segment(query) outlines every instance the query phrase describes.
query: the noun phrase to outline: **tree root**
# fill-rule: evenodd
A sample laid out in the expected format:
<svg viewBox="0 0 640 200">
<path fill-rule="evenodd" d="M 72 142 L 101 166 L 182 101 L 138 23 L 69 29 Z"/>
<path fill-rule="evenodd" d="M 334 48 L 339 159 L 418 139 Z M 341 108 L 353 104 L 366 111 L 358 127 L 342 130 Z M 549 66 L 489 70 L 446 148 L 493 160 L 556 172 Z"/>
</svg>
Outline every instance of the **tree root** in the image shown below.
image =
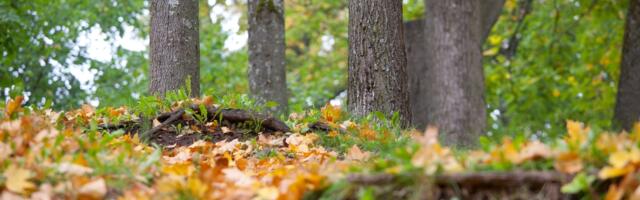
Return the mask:
<svg viewBox="0 0 640 200">
<path fill-rule="evenodd" d="M 267 115 L 239 109 L 222 109 L 212 106 L 205 106 L 205 108 L 207 113 L 206 122 L 218 120 L 221 122 L 224 121 L 232 124 L 251 123 L 259 127 L 263 130 L 275 132 L 289 132 L 290 128 L 283 122 L 271 116 Z M 186 112 L 186 110 L 181 108 L 173 111 L 159 114 L 156 118 L 161 124 L 143 133 L 150 136 L 158 132 L 166 126 L 182 122 L 182 117 Z M 117 129 L 138 130 L 141 126 L 142 121 L 125 121 L 118 124 L 103 124 L 99 125 L 99 129 L 112 131 Z M 201 114 L 199 105 L 193 105 L 189 108 L 196 114 Z"/>
</svg>

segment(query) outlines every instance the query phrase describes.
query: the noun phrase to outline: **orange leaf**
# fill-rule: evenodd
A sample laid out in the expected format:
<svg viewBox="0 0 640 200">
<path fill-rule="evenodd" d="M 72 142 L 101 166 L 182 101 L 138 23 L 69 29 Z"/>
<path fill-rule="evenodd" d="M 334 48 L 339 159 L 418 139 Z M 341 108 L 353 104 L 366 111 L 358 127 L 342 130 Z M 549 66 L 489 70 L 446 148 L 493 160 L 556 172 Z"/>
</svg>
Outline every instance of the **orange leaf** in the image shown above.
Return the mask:
<svg viewBox="0 0 640 200">
<path fill-rule="evenodd" d="M 324 119 L 329 122 L 335 123 L 336 122 L 340 119 L 341 115 L 341 111 L 339 107 L 334 107 L 334 106 L 330 104 L 326 104 L 321 110 L 323 120 Z"/>
<path fill-rule="evenodd" d="M 6 113 L 7 117 L 9 117 L 14 113 L 20 110 L 21 105 L 24 98 L 23 96 L 16 96 L 15 99 L 11 100 L 6 104 Z"/>
<path fill-rule="evenodd" d="M 565 173 L 569 173 L 571 174 L 576 173 L 582 170 L 583 166 L 582 162 L 578 155 L 579 154 L 577 154 L 573 152 L 567 152 L 560 154 L 556 159 L 554 166 L 558 171 Z"/>
<path fill-rule="evenodd" d="M 614 184 L 612 184 L 609 188 L 607 193 L 604 199 L 607 200 L 618 200 L 622 199 L 623 195 L 624 195 L 624 191 L 620 188 L 618 188 L 618 186 Z"/>
<path fill-rule="evenodd" d="M 347 161 L 348 160 L 359 161 L 365 161 L 370 157 L 370 153 L 365 151 L 362 151 L 357 145 L 353 145 L 349 150 L 346 156 Z"/>
</svg>

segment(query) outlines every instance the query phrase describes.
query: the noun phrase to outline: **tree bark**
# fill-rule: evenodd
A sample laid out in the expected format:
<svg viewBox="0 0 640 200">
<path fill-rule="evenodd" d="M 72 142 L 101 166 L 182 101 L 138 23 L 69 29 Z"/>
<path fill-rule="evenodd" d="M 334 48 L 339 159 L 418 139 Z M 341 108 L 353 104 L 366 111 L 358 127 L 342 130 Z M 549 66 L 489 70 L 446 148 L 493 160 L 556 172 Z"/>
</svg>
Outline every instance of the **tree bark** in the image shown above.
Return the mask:
<svg viewBox="0 0 640 200">
<path fill-rule="evenodd" d="M 430 111 L 427 109 L 433 95 L 428 93 L 427 87 L 431 84 L 430 80 L 426 79 L 425 76 L 431 73 L 431 67 L 427 65 L 425 61 L 430 59 L 427 54 L 426 41 L 427 34 L 424 19 L 419 19 L 413 21 L 405 22 L 405 35 L 407 59 L 408 63 L 407 70 L 409 77 L 409 104 L 412 115 L 411 120 L 413 126 L 421 129 L 427 126 L 428 122 L 427 115 Z M 482 33 L 480 44 L 481 46 L 488 36 L 491 30 L 501 13 L 505 0 L 487 0 L 482 3 L 481 9 Z"/>
<path fill-rule="evenodd" d="M 614 123 L 620 125 L 627 130 L 631 130 L 634 124 L 640 120 L 640 0 L 630 0 L 625 29 L 624 42 L 622 52 L 621 69 L 615 110 Z"/>
<path fill-rule="evenodd" d="M 249 58 L 249 67 L 248 71 L 250 91 L 252 95 L 260 104 L 265 105 L 266 102 L 276 102 L 278 105 L 270 109 L 271 112 L 282 113 L 286 113 L 288 106 L 288 92 L 286 82 L 285 53 L 284 20 L 284 0 L 248 0 L 249 21 L 248 32 Z"/>
<path fill-rule="evenodd" d="M 199 39 L 198 0 L 152 0 L 150 8 L 151 18 L 150 23 L 151 27 L 150 38 L 150 83 L 149 90 L 151 94 L 157 95 L 163 97 L 167 91 L 171 91 L 181 89 L 185 86 L 187 79 L 190 78 L 190 95 L 194 97 L 199 96 Z"/>
<path fill-rule="evenodd" d="M 483 133 L 486 122 L 486 113 L 484 97 L 484 77 L 482 64 L 481 43 L 482 34 L 481 1 L 457 0 L 425 0 L 426 14 L 425 26 L 426 30 L 426 65 L 430 66 L 425 74 L 421 77 L 429 83 L 422 84 L 423 90 L 430 97 L 423 103 L 426 108 L 426 120 L 428 124 L 432 124 L 440 128 L 445 144 L 464 146 L 474 146 L 478 137 Z"/>
<path fill-rule="evenodd" d="M 402 12 L 402 1 L 374 0 L 351 0 L 349 4 L 349 29 L 348 33 L 349 45 L 348 108 L 354 115 L 363 116 L 378 110 L 388 116 L 395 112 L 399 113 L 400 119 L 406 123 L 410 116 L 408 105 L 407 82 L 406 66 L 407 64 L 404 47 Z"/>
</svg>

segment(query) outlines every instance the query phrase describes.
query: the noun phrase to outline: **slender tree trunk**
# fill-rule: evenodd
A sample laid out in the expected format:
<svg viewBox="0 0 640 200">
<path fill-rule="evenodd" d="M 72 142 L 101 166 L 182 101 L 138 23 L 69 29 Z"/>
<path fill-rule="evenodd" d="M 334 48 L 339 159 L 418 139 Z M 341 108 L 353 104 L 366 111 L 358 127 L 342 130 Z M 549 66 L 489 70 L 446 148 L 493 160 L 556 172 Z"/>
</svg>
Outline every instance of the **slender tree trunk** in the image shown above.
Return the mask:
<svg viewBox="0 0 640 200">
<path fill-rule="evenodd" d="M 354 114 L 362 116 L 374 111 L 380 111 L 389 116 L 394 112 L 398 112 L 401 118 L 405 122 L 411 118 L 408 107 L 407 80 L 406 68 L 407 64 L 404 47 L 402 12 L 402 2 L 394 0 L 350 0 L 349 5 L 349 29 L 348 33 L 349 43 L 348 109 Z"/>
<path fill-rule="evenodd" d="M 286 82 L 285 53 L 284 20 L 284 0 L 248 0 L 249 22 L 248 34 L 249 56 L 249 63 L 250 65 L 248 70 L 250 91 L 253 97 L 261 104 L 271 101 L 279 104 L 269 111 L 280 113 L 286 113 L 288 106 L 288 92 Z"/>
<path fill-rule="evenodd" d="M 444 137 L 444 143 L 462 146 L 472 146 L 483 132 L 486 124 L 486 113 L 484 97 L 484 77 L 482 64 L 481 43 L 482 32 L 481 7 L 481 1 L 458 0 L 426 0 L 426 45 L 427 49 L 426 56 L 426 65 L 430 66 L 423 78 L 429 82 L 422 86 L 430 98 L 424 102 L 427 112 L 427 123 L 438 126 Z"/>
<path fill-rule="evenodd" d="M 152 0 L 150 10 L 151 15 L 150 50 L 150 58 L 151 62 L 150 71 L 150 83 L 149 90 L 151 94 L 158 95 L 163 97 L 167 91 L 177 90 L 184 87 L 187 79 L 190 78 L 190 84 L 191 96 L 199 96 L 199 39 L 198 0 Z"/>
<path fill-rule="evenodd" d="M 634 124 L 640 121 L 640 0 L 630 0 L 629 4 L 629 8 L 627 16 L 622 54 L 620 78 L 618 88 L 618 92 L 615 110 L 615 124 L 623 125 L 621 126 L 627 130 L 631 130 Z"/>
<path fill-rule="evenodd" d="M 428 106 L 428 102 L 432 102 L 433 95 L 428 93 L 428 88 L 432 83 L 425 77 L 429 74 L 433 73 L 431 67 L 427 65 L 425 61 L 429 59 L 427 52 L 426 38 L 430 35 L 426 31 L 424 18 L 412 21 L 405 22 L 405 35 L 407 59 L 408 63 L 407 70 L 409 77 L 409 104 L 412 115 L 411 119 L 412 125 L 420 129 L 425 128 L 428 124 L 427 113 L 429 113 Z M 481 7 L 482 35 L 480 43 L 482 45 L 488 36 L 491 30 L 501 13 L 505 0 L 487 0 L 483 2 Z"/>
</svg>

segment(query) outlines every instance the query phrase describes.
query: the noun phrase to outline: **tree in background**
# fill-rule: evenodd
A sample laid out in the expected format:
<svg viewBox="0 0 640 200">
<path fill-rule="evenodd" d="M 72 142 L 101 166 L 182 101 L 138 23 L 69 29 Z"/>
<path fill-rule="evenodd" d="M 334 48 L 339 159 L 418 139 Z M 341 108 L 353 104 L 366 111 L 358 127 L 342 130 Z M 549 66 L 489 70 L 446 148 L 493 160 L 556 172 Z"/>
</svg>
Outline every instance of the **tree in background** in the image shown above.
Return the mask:
<svg viewBox="0 0 640 200">
<path fill-rule="evenodd" d="M 283 0 L 248 0 L 248 35 L 249 67 L 248 71 L 250 94 L 261 104 L 268 106 L 268 102 L 274 102 L 278 104 L 270 109 L 272 112 L 281 113 L 286 113 L 288 108 L 288 92 L 286 82 L 285 53 L 284 6 Z"/>
<path fill-rule="evenodd" d="M 421 105 L 425 107 L 427 123 L 439 127 L 443 134 L 445 143 L 466 146 L 473 145 L 479 136 L 483 133 L 486 122 L 486 114 L 484 96 L 484 77 L 482 63 L 482 39 L 484 35 L 482 15 L 482 3 L 478 1 L 455 0 L 451 1 L 433 0 L 425 0 L 426 9 L 425 32 L 425 58 L 427 68 L 420 74 L 423 81 L 419 84 L 420 90 L 430 97 L 423 99 L 419 99 Z"/>
<path fill-rule="evenodd" d="M 424 19 L 417 19 L 405 22 L 405 36 L 408 65 L 407 69 L 409 77 L 409 99 L 412 116 L 412 125 L 420 129 L 425 128 L 428 124 L 428 113 L 432 112 L 428 110 L 430 102 L 433 102 L 432 98 L 437 98 L 428 92 L 432 86 L 435 87 L 431 81 L 434 80 L 425 78 L 430 72 L 434 66 L 429 66 L 425 63 L 427 52 L 431 50 L 426 48 L 426 39 L 430 33 L 425 32 L 425 23 Z M 479 43 L 483 44 L 501 13 L 505 0 L 489 0 L 483 2 L 481 6 L 481 31 L 482 35 Z M 412 6 L 416 8 L 421 6 Z"/>
<path fill-rule="evenodd" d="M 402 1 L 365 0 L 359 1 L 349 1 L 349 43 L 348 108 L 355 115 L 363 116 L 378 110 L 388 116 L 395 112 L 399 113 L 401 121 L 409 120 L 410 115 L 408 107 L 407 80 L 406 68 L 407 64 L 404 47 L 402 12 Z"/>
<path fill-rule="evenodd" d="M 163 96 L 166 92 L 183 88 L 187 80 L 190 79 L 190 96 L 199 96 L 199 41 L 198 0 L 174 0 L 170 1 L 156 0 L 152 0 L 150 8 L 151 17 L 150 22 L 151 29 L 150 34 L 150 83 L 149 90 L 151 94 Z"/>
<path fill-rule="evenodd" d="M 629 7 L 626 22 L 622 54 L 620 77 L 614 118 L 625 130 L 631 130 L 634 124 L 640 121 L 640 0 L 629 0 Z"/>
</svg>

